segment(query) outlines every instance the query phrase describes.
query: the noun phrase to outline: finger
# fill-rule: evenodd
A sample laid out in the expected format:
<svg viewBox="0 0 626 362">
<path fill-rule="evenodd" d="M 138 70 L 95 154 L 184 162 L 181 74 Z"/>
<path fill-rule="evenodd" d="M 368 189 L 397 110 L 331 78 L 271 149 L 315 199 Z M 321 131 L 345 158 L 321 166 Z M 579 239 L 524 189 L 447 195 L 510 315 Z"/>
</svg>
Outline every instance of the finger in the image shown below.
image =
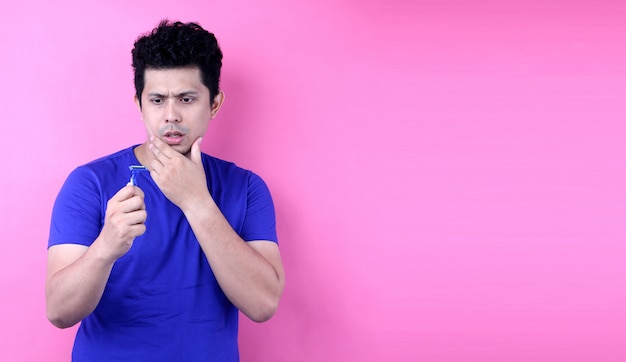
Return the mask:
<svg viewBox="0 0 626 362">
<path fill-rule="evenodd" d="M 202 137 L 200 137 L 192 144 L 191 151 L 191 161 L 198 165 L 202 165 L 201 152 L 201 147 Z"/>
<path fill-rule="evenodd" d="M 145 209 L 145 205 L 143 197 L 138 196 L 134 196 L 130 198 L 121 202 L 120 207 L 120 211 L 124 212 L 125 213 L 131 213 L 136 211 Z"/>
<path fill-rule="evenodd" d="M 132 235 L 136 236 L 134 237 L 140 236 L 144 234 L 146 230 L 146 228 L 145 224 L 141 223 L 140 224 L 136 224 L 132 226 L 130 231 Z"/>
<path fill-rule="evenodd" d="M 140 187 L 136 186 L 133 186 L 134 195 L 143 198 L 145 197 L 145 195 L 143 191 Z"/>
<path fill-rule="evenodd" d="M 124 201 L 134 196 L 135 192 L 134 188 L 135 186 L 130 185 L 126 185 L 126 186 L 120 189 L 111 199 L 111 200 L 119 202 Z"/>
<path fill-rule="evenodd" d="M 155 160 L 151 160 L 149 169 L 150 171 L 151 177 L 157 176 L 163 167 L 163 164 L 157 159 Z"/>
<path fill-rule="evenodd" d="M 139 206 L 139 210 L 145 210 L 146 208 L 146 197 L 142 189 L 136 186 L 132 186 L 135 188 L 135 197 L 137 197 L 141 199 L 141 205 Z"/>
<path fill-rule="evenodd" d="M 151 136 L 150 148 L 154 154 L 156 158 L 164 157 L 169 159 L 173 157 L 176 151 L 175 151 L 167 144 L 157 137 Z"/>
<path fill-rule="evenodd" d="M 138 210 L 128 214 L 128 224 L 131 225 L 141 224 L 145 223 L 145 222 L 147 218 L 147 212 L 144 210 Z"/>
<path fill-rule="evenodd" d="M 138 196 L 142 198 L 146 197 L 142 189 L 137 186 L 133 185 L 129 182 L 124 188 L 117 192 L 121 196 L 125 195 L 125 191 L 124 193 L 121 192 L 123 189 L 130 188 L 130 194 L 126 197 L 119 199 L 115 199 L 118 201 L 123 201 L 133 197 L 134 196 Z"/>
</svg>

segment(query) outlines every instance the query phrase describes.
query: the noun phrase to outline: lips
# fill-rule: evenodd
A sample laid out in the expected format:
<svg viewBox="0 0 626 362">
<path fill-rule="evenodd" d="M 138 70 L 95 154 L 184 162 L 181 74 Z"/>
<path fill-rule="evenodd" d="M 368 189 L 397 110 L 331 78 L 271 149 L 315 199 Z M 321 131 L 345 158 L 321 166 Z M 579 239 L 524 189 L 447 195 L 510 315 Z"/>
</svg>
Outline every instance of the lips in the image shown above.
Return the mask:
<svg viewBox="0 0 626 362">
<path fill-rule="evenodd" d="M 178 131 L 167 131 L 163 136 L 163 140 L 170 145 L 176 145 L 181 144 L 185 135 L 182 133 Z"/>
</svg>

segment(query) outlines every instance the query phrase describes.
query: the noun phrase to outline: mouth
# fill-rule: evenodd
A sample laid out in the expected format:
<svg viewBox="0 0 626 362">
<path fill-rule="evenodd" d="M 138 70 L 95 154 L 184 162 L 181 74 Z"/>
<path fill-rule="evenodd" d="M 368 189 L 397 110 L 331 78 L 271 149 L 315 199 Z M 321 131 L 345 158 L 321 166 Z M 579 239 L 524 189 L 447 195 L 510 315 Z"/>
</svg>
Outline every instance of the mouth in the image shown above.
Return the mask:
<svg viewBox="0 0 626 362">
<path fill-rule="evenodd" d="M 183 141 L 185 134 L 178 131 L 168 131 L 163 135 L 163 139 L 167 144 L 172 145 L 177 145 L 181 143 Z"/>
</svg>

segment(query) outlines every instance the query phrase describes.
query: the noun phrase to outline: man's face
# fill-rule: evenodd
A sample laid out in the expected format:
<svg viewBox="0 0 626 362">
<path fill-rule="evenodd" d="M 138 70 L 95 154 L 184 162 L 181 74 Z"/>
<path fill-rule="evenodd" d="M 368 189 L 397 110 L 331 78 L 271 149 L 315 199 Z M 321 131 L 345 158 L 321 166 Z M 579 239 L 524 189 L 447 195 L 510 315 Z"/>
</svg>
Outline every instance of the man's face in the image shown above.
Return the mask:
<svg viewBox="0 0 626 362">
<path fill-rule="evenodd" d="M 145 84 L 142 94 L 140 112 L 149 137 L 154 136 L 159 138 L 182 154 L 188 154 L 194 141 L 205 134 L 210 120 L 214 118 L 221 105 L 222 93 L 218 94 L 212 106 L 210 92 L 206 86 L 202 83 L 199 69 L 195 67 L 190 68 L 154 69 L 145 69 Z"/>
</svg>

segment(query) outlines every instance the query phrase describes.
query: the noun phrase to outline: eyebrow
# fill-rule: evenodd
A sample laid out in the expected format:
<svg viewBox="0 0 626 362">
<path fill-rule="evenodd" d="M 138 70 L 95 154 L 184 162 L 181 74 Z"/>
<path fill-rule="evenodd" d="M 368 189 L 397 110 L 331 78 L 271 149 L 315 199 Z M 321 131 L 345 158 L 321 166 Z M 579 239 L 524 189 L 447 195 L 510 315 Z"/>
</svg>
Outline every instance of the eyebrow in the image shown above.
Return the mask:
<svg viewBox="0 0 626 362">
<path fill-rule="evenodd" d="M 197 96 L 199 93 L 196 91 L 186 91 L 176 94 L 172 95 L 176 98 L 184 97 L 189 96 Z M 155 97 L 166 98 L 167 96 L 163 94 L 156 92 L 150 92 L 149 94 L 148 92 L 148 97 Z"/>
</svg>

